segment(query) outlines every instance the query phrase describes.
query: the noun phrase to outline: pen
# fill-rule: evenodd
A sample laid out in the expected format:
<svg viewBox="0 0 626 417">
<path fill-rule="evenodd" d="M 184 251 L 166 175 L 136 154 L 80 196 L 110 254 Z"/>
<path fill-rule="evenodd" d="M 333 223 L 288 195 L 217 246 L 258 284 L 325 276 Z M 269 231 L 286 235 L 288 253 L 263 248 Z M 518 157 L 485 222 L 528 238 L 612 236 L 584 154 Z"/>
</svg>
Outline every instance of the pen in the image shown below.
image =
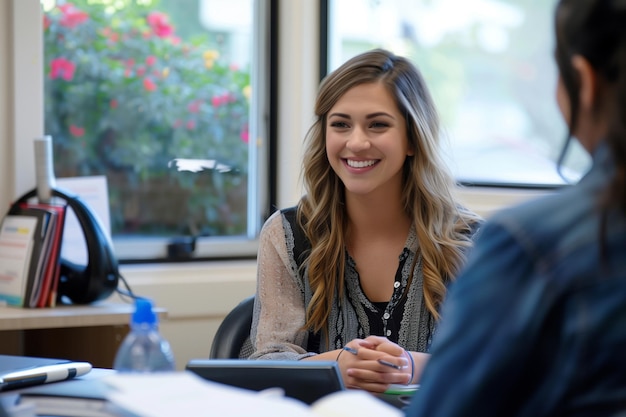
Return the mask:
<svg viewBox="0 0 626 417">
<path fill-rule="evenodd" d="M 40 366 L 18 370 L 0 375 L 0 390 L 7 389 L 71 379 L 77 376 L 81 376 L 92 370 L 92 364 L 85 362 L 71 362 Z"/>
<path fill-rule="evenodd" d="M 377 361 L 381 364 L 399 370 L 403 368 L 404 368 L 404 366 L 396 365 L 392 363 L 382 359 L 378 359 Z"/>
<path fill-rule="evenodd" d="M 352 348 L 348 346 L 344 346 L 344 348 L 343 349 L 348 352 L 354 354 L 352 355 L 357 355 L 357 350 Z"/>
<path fill-rule="evenodd" d="M 403 368 L 404 368 L 404 366 L 396 365 L 388 361 L 382 359 L 378 359 L 378 362 L 383 365 L 399 370 Z M 357 355 L 357 350 L 348 346 L 344 346 L 343 349 L 344 350 L 354 355 Z"/>
</svg>

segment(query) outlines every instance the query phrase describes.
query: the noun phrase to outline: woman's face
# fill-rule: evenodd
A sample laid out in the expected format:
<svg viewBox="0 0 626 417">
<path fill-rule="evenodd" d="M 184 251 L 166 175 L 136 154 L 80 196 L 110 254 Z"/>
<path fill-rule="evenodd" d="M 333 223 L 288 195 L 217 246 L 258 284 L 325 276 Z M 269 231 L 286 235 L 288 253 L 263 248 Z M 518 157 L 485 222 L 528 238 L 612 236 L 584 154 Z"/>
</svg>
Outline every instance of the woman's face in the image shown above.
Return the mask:
<svg viewBox="0 0 626 417">
<path fill-rule="evenodd" d="M 414 150 L 410 149 L 406 133 L 406 122 L 396 105 L 394 98 L 381 83 L 367 83 L 353 87 L 344 94 L 329 111 L 326 123 L 326 147 L 327 157 L 334 171 L 340 178 L 346 188 L 346 195 L 351 193 L 361 195 L 376 193 L 400 192 L 402 185 L 402 168 L 407 155 L 412 155 Z"/>
</svg>

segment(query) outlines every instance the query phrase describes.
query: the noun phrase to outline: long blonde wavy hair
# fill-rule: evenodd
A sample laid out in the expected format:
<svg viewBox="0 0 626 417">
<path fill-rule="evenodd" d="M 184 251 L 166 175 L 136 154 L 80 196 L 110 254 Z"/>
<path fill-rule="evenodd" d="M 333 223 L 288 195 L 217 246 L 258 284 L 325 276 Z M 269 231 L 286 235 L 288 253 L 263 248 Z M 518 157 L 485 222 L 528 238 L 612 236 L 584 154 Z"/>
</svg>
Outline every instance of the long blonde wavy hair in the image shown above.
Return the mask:
<svg viewBox="0 0 626 417">
<path fill-rule="evenodd" d="M 326 128 L 327 114 L 343 94 L 355 86 L 366 83 L 380 82 L 388 89 L 406 120 L 408 141 L 415 154 L 406 158 L 403 170 L 403 204 L 416 229 L 422 259 L 424 296 L 427 308 L 435 318 L 439 317 L 438 308 L 445 296 L 447 281 L 453 279 L 464 262 L 464 249 L 471 245 L 471 225 L 481 219 L 463 207 L 453 195 L 454 181 L 439 154 L 439 119 L 430 94 L 420 73 L 410 61 L 379 48 L 359 55 L 349 60 L 323 80 L 320 86 L 315 106 L 316 120 L 306 135 L 302 175 L 306 193 L 298 205 L 298 220 L 311 244 L 311 249 L 303 265 L 308 265 L 308 277 L 313 297 L 307 308 L 307 320 L 304 327 L 316 331 L 325 330 L 335 293 L 341 298 L 344 288 L 347 217 L 344 203 L 345 191 L 343 184 L 331 167 L 326 154 Z"/>
</svg>

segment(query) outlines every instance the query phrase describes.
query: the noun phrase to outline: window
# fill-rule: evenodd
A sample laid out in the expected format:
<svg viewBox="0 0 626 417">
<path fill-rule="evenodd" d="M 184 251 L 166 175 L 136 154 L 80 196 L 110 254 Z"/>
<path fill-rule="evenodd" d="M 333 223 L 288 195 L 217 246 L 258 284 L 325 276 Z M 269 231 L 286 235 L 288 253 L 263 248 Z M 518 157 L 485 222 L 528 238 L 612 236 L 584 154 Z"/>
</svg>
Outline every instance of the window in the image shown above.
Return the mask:
<svg viewBox="0 0 626 417">
<path fill-rule="evenodd" d="M 268 0 L 41 0 L 43 11 L 45 133 L 53 137 L 54 171 L 57 177 L 105 175 L 108 183 L 112 235 L 119 260 L 138 261 L 172 258 L 167 249 L 195 247 L 192 259 L 255 255 L 257 235 L 268 207 L 267 136 L 268 70 L 269 41 L 263 35 L 271 17 Z"/>
<path fill-rule="evenodd" d="M 500 0 L 440 0 L 436 1 L 378 0 L 327 0 L 327 69 L 332 70 L 350 57 L 371 48 L 382 47 L 409 58 L 418 66 L 430 88 L 442 119 L 445 149 L 451 168 L 460 182 L 481 185 L 490 185 L 547 187 L 565 184 L 555 165 L 565 139 L 566 127 L 561 117 L 554 97 L 557 73 L 553 58 L 552 18 L 556 1 Z M 568 180 L 575 181 L 589 168 L 589 159 L 577 142 L 569 152 L 562 170 Z"/>
</svg>

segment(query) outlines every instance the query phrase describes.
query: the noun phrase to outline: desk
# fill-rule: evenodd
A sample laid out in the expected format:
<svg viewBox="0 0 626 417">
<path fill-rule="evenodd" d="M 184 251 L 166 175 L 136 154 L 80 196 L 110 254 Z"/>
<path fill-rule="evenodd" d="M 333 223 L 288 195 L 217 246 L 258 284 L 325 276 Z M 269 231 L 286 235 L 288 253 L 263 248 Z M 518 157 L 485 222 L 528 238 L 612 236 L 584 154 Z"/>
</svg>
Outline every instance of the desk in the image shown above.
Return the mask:
<svg viewBox="0 0 626 417">
<path fill-rule="evenodd" d="M 130 316 L 134 310 L 134 305 L 130 304 L 100 302 L 95 304 L 75 306 L 60 306 L 53 308 L 38 308 L 34 309 L 0 306 L 0 354 L 62 358 L 91 362 L 95 367 L 111 368 L 116 351 L 129 329 Z M 160 318 L 165 316 L 165 309 L 155 308 Z"/>
</svg>

